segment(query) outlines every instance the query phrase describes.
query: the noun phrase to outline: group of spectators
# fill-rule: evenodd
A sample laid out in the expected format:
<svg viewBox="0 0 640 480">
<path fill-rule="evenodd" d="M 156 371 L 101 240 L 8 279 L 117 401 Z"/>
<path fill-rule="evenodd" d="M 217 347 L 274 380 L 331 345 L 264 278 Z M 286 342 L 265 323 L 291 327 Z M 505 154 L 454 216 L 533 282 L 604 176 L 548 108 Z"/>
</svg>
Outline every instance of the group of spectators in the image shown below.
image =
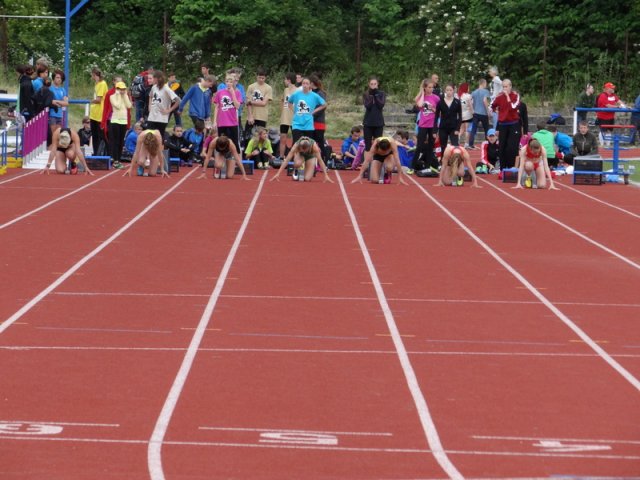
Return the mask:
<svg viewBox="0 0 640 480">
<path fill-rule="evenodd" d="M 318 145 L 326 162 L 329 152 L 325 139 L 327 98 L 320 73 L 304 77 L 300 74 L 288 73 L 283 78 L 283 94 L 279 100 L 280 116 L 279 126 L 268 126 L 270 106 L 274 100 L 273 89 L 267 82 L 266 72 L 261 68 L 256 71 L 255 81 L 245 90 L 241 82 L 242 70 L 236 67 L 226 71 L 222 83 L 202 64 L 197 82 L 185 90 L 174 74 L 148 68 L 136 75 L 128 87 L 122 76 L 114 76 L 109 86 L 99 68 L 93 68 L 91 77 L 95 84 L 89 115 L 78 133 L 83 144 L 90 143 L 94 154 L 111 156 L 116 167 L 134 151 L 138 133 L 146 129 L 159 131 L 171 156 L 180 158 L 182 163 L 189 165 L 203 160 L 208 143 L 217 136 L 227 136 L 245 158 L 253 160 L 255 168 L 266 168 L 276 160 L 285 156 L 289 147 L 289 131 L 294 143 L 303 136 L 313 139 Z M 480 78 L 475 89 L 471 92 L 468 84 L 440 86 L 437 73 L 422 81 L 412 109 L 416 114 L 416 132 L 399 130 L 394 137 L 398 145 L 402 164 L 409 172 L 430 170 L 437 173 L 447 145 L 477 149 L 475 143 L 479 126 L 486 132 L 481 145 L 483 164 L 501 169 L 513 167 L 522 141 L 530 137 L 526 104 L 508 79 L 501 80 L 497 67 L 490 67 L 487 78 Z M 61 127 L 64 107 L 68 106 L 68 95 L 64 88 L 64 73 L 56 69 L 51 76 L 46 61 L 40 59 L 34 67 L 18 66 L 20 89 L 18 110 L 27 121 L 48 107 L 51 133 Z M 343 145 L 340 157 L 346 167 L 370 150 L 373 140 L 382 136 L 385 124 L 383 112 L 387 98 L 376 77 L 371 77 L 362 98 L 364 117 L 361 126 L 354 127 Z M 593 85 L 588 85 L 578 101 L 578 106 L 607 108 L 623 106 L 612 83 L 605 83 L 602 94 L 595 96 Z M 571 138 L 551 126 L 538 125 L 538 131 L 550 132 L 556 138 L 554 150 L 546 149 L 548 155 L 557 151 L 582 155 L 576 145 L 585 145 L 584 139 Z M 613 112 L 596 112 L 596 125 L 610 125 L 615 121 Z M 183 117 L 186 111 L 194 126 L 185 130 Z M 166 132 L 171 116 L 175 121 L 173 132 Z M 640 114 L 635 113 L 631 120 L 637 127 L 640 123 Z M 579 112 L 579 119 L 586 122 L 586 112 Z M 640 108 L 640 95 L 635 101 L 635 108 Z M 247 112 L 244 126 L 242 120 L 243 108 Z"/>
</svg>

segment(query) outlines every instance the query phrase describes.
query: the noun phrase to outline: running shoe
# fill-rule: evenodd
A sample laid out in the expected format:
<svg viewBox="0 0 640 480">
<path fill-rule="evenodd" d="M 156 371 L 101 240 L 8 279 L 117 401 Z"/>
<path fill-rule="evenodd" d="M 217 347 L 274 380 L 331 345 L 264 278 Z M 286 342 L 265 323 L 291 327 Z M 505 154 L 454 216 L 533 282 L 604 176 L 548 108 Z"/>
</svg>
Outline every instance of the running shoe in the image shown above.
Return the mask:
<svg viewBox="0 0 640 480">
<path fill-rule="evenodd" d="M 386 184 L 390 184 L 391 182 L 392 174 L 389 172 L 385 172 L 384 177 L 383 183 Z"/>
<path fill-rule="evenodd" d="M 74 162 L 72 162 L 71 165 L 70 174 L 73 175 L 77 175 L 78 171 L 78 167 L 76 163 Z"/>
<path fill-rule="evenodd" d="M 463 186 L 464 181 L 463 177 L 457 177 L 456 182 L 455 182 L 457 186 Z"/>
<path fill-rule="evenodd" d="M 298 169 L 294 168 L 292 172 L 292 177 L 294 181 L 297 181 L 298 179 Z"/>
<path fill-rule="evenodd" d="M 531 176 L 528 176 L 525 178 L 524 185 L 527 188 L 532 188 L 532 181 Z"/>
<path fill-rule="evenodd" d="M 114 161 L 112 164 L 112 167 L 116 169 L 120 169 L 124 168 L 122 164 L 118 161 Z"/>
<path fill-rule="evenodd" d="M 219 179 L 221 175 L 220 169 L 214 167 L 213 177 L 216 179 Z"/>
<path fill-rule="evenodd" d="M 257 169 L 262 169 L 264 168 L 264 164 L 261 162 L 260 161 L 257 165 Z"/>
<path fill-rule="evenodd" d="M 431 166 L 430 165 L 429 170 L 433 173 L 437 174 L 439 173 L 439 169 L 435 167 Z"/>
<path fill-rule="evenodd" d="M 413 169 L 407 169 L 406 174 L 409 175 L 413 175 L 415 173 Z"/>
</svg>

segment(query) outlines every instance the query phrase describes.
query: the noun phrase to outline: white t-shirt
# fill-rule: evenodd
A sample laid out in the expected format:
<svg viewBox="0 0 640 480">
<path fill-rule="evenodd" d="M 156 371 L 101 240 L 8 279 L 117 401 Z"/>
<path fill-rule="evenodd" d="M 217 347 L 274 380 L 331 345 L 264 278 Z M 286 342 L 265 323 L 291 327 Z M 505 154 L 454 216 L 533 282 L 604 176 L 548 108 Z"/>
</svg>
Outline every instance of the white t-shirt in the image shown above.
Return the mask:
<svg viewBox="0 0 640 480">
<path fill-rule="evenodd" d="M 462 110 L 462 121 L 467 121 L 473 119 L 472 106 L 472 96 L 468 93 L 463 93 L 460 99 Z"/>
<path fill-rule="evenodd" d="M 502 81 L 499 76 L 496 75 L 492 80 L 491 85 L 491 99 L 494 100 L 502 91 Z"/>
<path fill-rule="evenodd" d="M 179 100 L 179 96 L 165 84 L 162 89 L 158 89 L 157 85 L 154 85 L 151 90 L 149 108 L 149 116 L 148 120 L 155 122 L 168 123 L 169 115 L 161 112 L 161 110 L 168 110 L 173 102 Z"/>
</svg>

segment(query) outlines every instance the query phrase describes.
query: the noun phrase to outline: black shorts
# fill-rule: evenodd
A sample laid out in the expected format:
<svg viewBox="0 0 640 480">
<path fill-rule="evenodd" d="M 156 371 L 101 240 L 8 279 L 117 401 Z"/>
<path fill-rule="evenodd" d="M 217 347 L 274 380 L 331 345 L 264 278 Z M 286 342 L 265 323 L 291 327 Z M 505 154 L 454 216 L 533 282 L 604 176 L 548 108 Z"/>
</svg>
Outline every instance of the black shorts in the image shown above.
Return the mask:
<svg viewBox="0 0 640 480">
<path fill-rule="evenodd" d="M 291 126 L 289 125 L 281 124 L 280 127 L 280 134 L 284 134 L 284 135 L 288 134 L 289 130 Z"/>
<path fill-rule="evenodd" d="M 375 154 L 373 155 L 372 160 L 375 160 L 383 163 L 391 154 L 390 152 L 389 154 L 382 156 L 384 155 Z"/>
</svg>

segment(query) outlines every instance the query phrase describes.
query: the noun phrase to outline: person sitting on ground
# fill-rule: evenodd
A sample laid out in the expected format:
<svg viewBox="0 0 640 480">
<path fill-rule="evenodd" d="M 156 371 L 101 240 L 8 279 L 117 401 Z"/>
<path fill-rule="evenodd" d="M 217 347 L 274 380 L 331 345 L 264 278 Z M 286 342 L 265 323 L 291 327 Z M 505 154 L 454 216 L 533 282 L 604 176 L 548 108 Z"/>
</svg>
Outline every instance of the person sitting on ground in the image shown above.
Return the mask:
<svg viewBox="0 0 640 480">
<path fill-rule="evenodd" d="M 573 137 L 573 144 L 571 148 L 571 152 L 564 157 L 564 162 L 569 165 L 573 165 L 574 159 L 577 156 L 598 155 L 598 141 L 596 136 L 590 132 L 587 121 L 579 121 L 578 132 Z"/>
<path fill-rule="evenodd" d="M 92 134 L 90 120 L 88 116 L 84 116 L 82 122 L 82 127 L 77 131 L 80 141 L 80 146 L 81 148 L 85 146 L 90 146 L 91 142 Z"/>
<path fill-rule="evenodd" d="M 554 184 L 547 159 L 547 155 L 543 146 L 536 138 L 531 138 L 529 142 L 520 151 L 518 162 L 518 174 L 516 186 L 511 188 L 539 188 L 541 189 L 546 187 L 546 177 L 549 181 L 549 189 L 557 190 Z"/>
<path fill-rule="evenodd" d="M 406 175 L 400 163 L 397 142 L 391 138 L 387 137 L 379 137 L 373 141 L 371 148 L 364 156 L 365 159 L 359 174 L 351 183 L 360 182 L 361 184 L 364 175 L 370 164 L 369 175 L 369 180 L 373 183 L 378 183 L 382 174 L 384 176 L 384 183 L 391 183 L 391 175 L 394 170 L 397 170 L 399 183 L 404 185 L 408 185 L 402 177 Z"/>
<path fill-rule="evenodd" d="M 269 163 L 273 158 L 273 149 L 270 142 L 266 128 L 260 126 L 256 128 L 256 132 L 248 143 L 245 152 L 246 159 L 253 161 L 255 169 L 269 169 Z"/>
<path fill-rule="evenodd" d="M 481 145 L 481 165 L 477 165 L 476 172 L 481 173 L 494 173 L 498 166 L 499 162 L 499 147 L 497 133 L 495 129 L 491 128 L 487 131 L 487 139 Z M 477 172 L 479 168 L 481 172 Z"/>
<path fill-rule="evenodd" d="M 306 136 L 302 136 L 296 141 L 283 161 L 280 167 L 274 176 L 270 181 L 279 180 L 279 176 L 288 166 L 289 162 L 293 160 L 293 166 L 294 176 L 302 167 L 304 170 L 304 181 L 311 181 L 317 164 L 321 164 L 321 170 L 324 175 L 324 182 L 334 183 L 329 177 L 327 172 L 327 168 L 322 158 L 320 149 L 314 140 Z"/>
<path fill-rule="evenodd" d="M 136 122 L 133 127 L 126 135 L 125 140 L 125 151 L 126 157 L 130 159 L 133 155 L 135 151 L 137 140 L 139 135 L 143 130 L 141 122 Z"/>
<path fill-rule="evenodd" d="M 175 125 L 173 129 L 172 133 L 164 142 L 164 146 L 169 152 L 169 158 L 179 158 L 181 166 L 182 166 L 189 162 L 193 162 L 191 149 L 189 147 L 188 143 L 184 137 L 184 130 L 182 126 Z"/>
<path fill-rule="evenodd" d="M 55 131 L 52 135 L 52 142 L 49 157 L 46 166 L 41 172 L 49 174 L 50 166 L 55 160 L 55 169 L 58 174 L 78 174 L 78 169 L 77 163 L 80 162 L 84 168 L 85 174 L 93 176 L 93 172 L 89 169 L 80 147 L 80 140 L 79 135 L 68 128 L 62 128 Z"/>
<path fill-rule="evenodd" d="M 362 130 L 359 126 L 355 126 L 351 128 L 349 137 L 345 138 L 342 144 L 341 149 L 341 156 L 342 162 L 346 165 L 351 165 L 356 156 L 358 147 L 362 134 Z"/>
<path fill-rule="evenodd" d="M 123 176 L 132 176 L 132 170 L 136 168 L 139 176 L 156 176 L 159 168 L 162 177 L 169 177 L 168 172 L 164 168 L 164 160 L 162 147 L 163 143 L 162 137 L 159 130 L 144 130 L 139 134 L 130 166 L 125 172 Z"/>
<path fill-rule="evenodd" d="M 217 179 L 225 177 L 229 179 L 233 179 L 235 172 L 234 162 L 237 165 L 241 172 L 243 180 L 250 180 L 247 176 L 239 153 L 234 142 L 225 135 L 221 135 L 212 140 L 209 144 L 203 164 L 203 173 L 197 178 L 201 179 L 206 177 L 206 169 L 212 157 L 214 162 L 213 177 Z"/>
<path fill-rule="evenodd" d="M 201 163 L 206 155 L 205 151 L 203 148 L 206 136 L 205 131 L 205 122 L 199 119 L 194 122 L 194 127 L 191 128 L 185 131 L 183 136 L 184 140 L 184 145 L 189 149 L 190 153 L 186 160 L 187 167 L 192 167 L 193 162 Z"/>
<path fill-rule="evenodd" d="M 394 136 L 398 149 L 399 159 L 404 171 L 408 173 L 411 168 L 413 161 L 413 157 L 415 150 L 415 143 L 411 140 L 409 136 L 409 132 L 405 130 L 398 130 Z"/>
<path fill-rule="evenodd" d="M 537 131 L 531 137 L 535 139 L 542 145 L 547 156 L 548 165 L 555 168 L 558 164 L 558 160 L 556 155 L 555 136 L 558 128 L 554 125 L 548 125 L 543 121 L 537 122 Z"/>
<path fill-rule="evenodd" d="M 469 153 L 464 147 L 460 146 L 449 145 L 445 149 L 442 159 L 442 166 L 439 177 L 439 182 L 434 186 L 444 186 L 448 185 L 455 186 L 463 186 L 464 180 L 465 170 L 467 170 L 471 176 L 472 180 L 472 187 L 481 188 L 478 184 L 474 166 L 471 162 Z"/>
</svg>

